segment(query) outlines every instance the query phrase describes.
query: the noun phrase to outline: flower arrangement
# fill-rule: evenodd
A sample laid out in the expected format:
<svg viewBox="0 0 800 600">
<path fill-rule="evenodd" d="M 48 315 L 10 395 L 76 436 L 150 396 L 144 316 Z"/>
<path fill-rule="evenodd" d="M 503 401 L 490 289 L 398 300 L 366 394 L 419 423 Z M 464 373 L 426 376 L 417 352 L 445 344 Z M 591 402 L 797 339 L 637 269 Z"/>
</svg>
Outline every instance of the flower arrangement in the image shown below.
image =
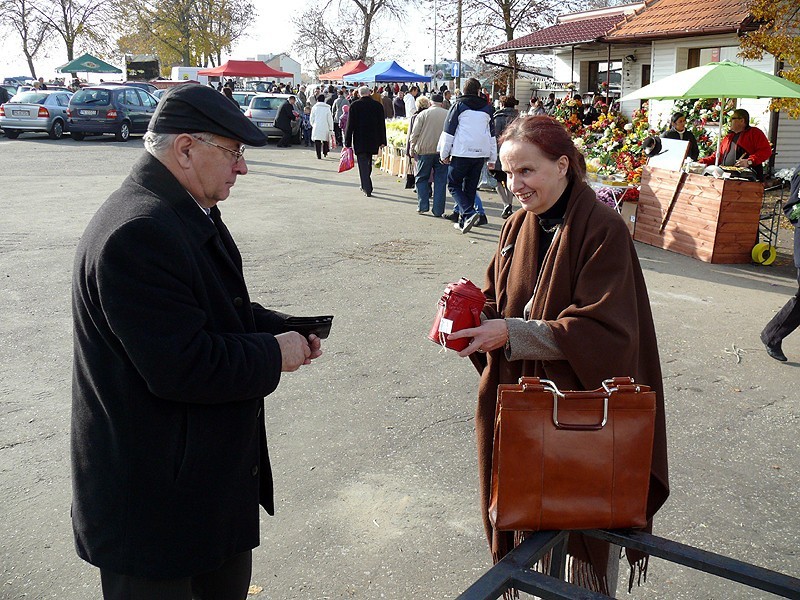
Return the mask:
<svg viewBox="0 0 800 600">
<path fill-rule="evenodd" d="M 386 121 L 387 146 L 397 148 L 405 148 L 407 144 L 409 124 L 409 119 L 397 118 L 399 119 L 390 119 Z"/>
</svg>

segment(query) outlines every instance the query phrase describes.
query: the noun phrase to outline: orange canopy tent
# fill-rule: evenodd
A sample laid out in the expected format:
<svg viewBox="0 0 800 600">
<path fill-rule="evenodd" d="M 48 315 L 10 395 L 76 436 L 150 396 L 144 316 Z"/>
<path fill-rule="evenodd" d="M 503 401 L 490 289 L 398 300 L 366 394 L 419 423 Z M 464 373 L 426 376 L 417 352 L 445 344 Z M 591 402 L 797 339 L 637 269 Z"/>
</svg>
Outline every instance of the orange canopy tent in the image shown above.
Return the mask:
<svg viewBox="0 0 800 600">
<path fill-rule="evenodd" d="M 230 60 L 225 63 L 217 67 L 198 71 L 198 75 L 215 76 L 230 76 L 256 78 L 289 78 L 294 77 L 292 73 L 277 70 L 269 66 L 262 61 Z"/>
<path fill-rule="evenodd" d="M 348 61 L 341 67 L 333 71 L 319 75 L 319 80 L 340 80 L 344 75 L 355 74 L 367 70 L 368 66 L 361 60 L 357 60 L 353 61 Z"/>
</svg>

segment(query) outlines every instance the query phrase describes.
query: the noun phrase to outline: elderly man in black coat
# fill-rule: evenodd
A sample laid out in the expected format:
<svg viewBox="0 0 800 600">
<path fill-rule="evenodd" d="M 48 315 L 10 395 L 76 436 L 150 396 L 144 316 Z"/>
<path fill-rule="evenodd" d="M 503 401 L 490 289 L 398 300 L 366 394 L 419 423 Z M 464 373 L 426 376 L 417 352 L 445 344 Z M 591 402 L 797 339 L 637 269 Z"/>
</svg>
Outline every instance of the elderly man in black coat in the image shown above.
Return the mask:
<svg viewBox="0 0 800 600">
<path fill-rule="evenodd" d="M 371 178 L 372 162 L 372 156 L 378 154 L 381 147 L 387 144 L 384 110 L 382 104 L 372 99 L 370 88 L 365 85 L 358 89 L 359 98 L 351 104 L 345 135 L 345 146 L 353 148 L 358 164 L 362 192 L 368 197 L 372 197 L 373 185 Z"/>
<path fill-rule="evenodd" d="M 294 108 L 296 101 L 295 96 L 291 96 L 281 106 L 277 114 L 275 121 L 275 127 L 281 130 L 282 136 L 277 145 L 279 147 L 288 147 L 291 145 L 292 125 L 292 121 L 296 120 L 298 116 L 295 112 Z"/>
<path fill-rule="evenodd" d="M 73 528 L 78 556 L 100 568 L 104 598 L 132 600 L 211 598 L 217 600 L 245 600 L 249 586 L 252 548 L 259 544 L 259 504 L 273 514 L 273 491 L 264 420 L 264 397 L 276 389 L 282 372 L 294 371 L 322 354 L 318 337 L 290 331 L 287 316 L 252 303 L 243 277 L 241 257 L 216 205 L 227 198 L 238 175 L 247 174 L 243 144 L 264 145 L 267 139 L 229 100 L 209 87 L 183 83 L 165 93 L 145 135 L 145 152 L 122 184 L 97 211 L 78 244 L 73 280 L 74 351 L 72 429 Z"/>
</svg>

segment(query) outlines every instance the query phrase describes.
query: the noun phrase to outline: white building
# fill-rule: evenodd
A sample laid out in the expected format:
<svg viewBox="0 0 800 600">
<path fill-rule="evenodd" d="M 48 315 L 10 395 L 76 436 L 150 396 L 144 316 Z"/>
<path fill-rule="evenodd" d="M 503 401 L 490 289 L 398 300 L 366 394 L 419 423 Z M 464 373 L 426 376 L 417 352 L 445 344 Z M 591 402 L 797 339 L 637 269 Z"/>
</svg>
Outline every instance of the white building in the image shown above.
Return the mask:
<svg viewBox="0 0 800 600">
<path fill-rule="evenodd" d="M 249 60 L 257 60 L 265 62 L 269 66 L 277 70 L 292 73 L 293 77 L 292 81 L 292 85 L 299 85 L 301 82 L 301 63 L 293 59 L 286 53 L 259 55 L 254 59 Z"/>
<path fill-rule="evenodd" d="M 746 0 L 660 0 L 562 15 L 553 26 L 483 51 L 482 56 L 509 52 L 552 55 L 555 59 L 553 80 L 533 91 L 539 98 L 553 92 L 562 97 L 572 87 L 582 93 L 607 94 L 612 97 L 619 97 L 682 70 L 721 60 L 732 60 L 775 75 L 778 68 L 776 59 L 769 54 L 759 61 L 744 61 L 738 58 L 739 36 L 758 27 L 749 12 Z M 800 120 L 791 119 L 784 113 L 771 113 L 768 109 L 769 99 L 740 99 L 737 106 L 747 109 L 755 125 L 763 129 L 775 148 L 774 169 L 793 168 L 800 162 Z M 650 105 L 650 123 L 656 128 L 667 123 L 673 101 L 652 101 Z M 630 115 L 641 103 L 636 101 L 623 103 L 622 111 Z M 608 93 L 603 85 L 607 69 L 610 73 Z"/>
</svg>

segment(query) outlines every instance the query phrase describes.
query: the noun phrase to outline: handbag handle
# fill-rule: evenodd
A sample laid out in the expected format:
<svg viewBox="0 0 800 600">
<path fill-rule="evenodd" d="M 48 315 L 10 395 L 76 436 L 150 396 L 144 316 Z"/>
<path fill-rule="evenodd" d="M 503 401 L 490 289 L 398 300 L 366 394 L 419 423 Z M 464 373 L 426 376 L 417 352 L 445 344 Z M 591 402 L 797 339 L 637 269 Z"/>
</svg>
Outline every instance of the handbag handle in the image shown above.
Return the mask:
<svg viewBox="0 0 800 600">
<path fill-rule="evenodd" d="M 546 391 L 551 393 L 553 397 L 553 424 L 558 429 L 585 431 L 594 431 L 602 429 L 608 422 L 608 408 L 609 398 L 612 393 L 623 387 L 633 387 L 632 391 L 640 392 L 639 386 L 634 386 L 634 380 L 630 377 L 616 377 L 602 381 L 602 386 L 605 393 L 603 397 L 603 416 L 601 422 L 594 424 L 584 424 L 566 423 L 558 421 L 558 398 L 566 399 L 566 395 L 560 391 L 555 383 L 549 380 L 536 377 L 523 377 L 519 379 L 523 392 L 533 391 L 542 392 Z"/>
</svg>

